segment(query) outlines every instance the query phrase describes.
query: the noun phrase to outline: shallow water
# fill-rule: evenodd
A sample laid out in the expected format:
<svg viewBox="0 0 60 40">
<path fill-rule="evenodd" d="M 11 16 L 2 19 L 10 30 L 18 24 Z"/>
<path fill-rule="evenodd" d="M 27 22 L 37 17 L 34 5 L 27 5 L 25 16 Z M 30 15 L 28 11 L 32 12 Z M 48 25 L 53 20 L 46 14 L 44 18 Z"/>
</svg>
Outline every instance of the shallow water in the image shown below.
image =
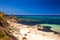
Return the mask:
<svg viewBox="0 0 60 40">
<path fill-rule="evenodd" d="M 50 24 L 39 24 L 41 25 L 53 27 L 50 29 L 57 32 L 60 32 L 60 25 Z"/>
</svg>

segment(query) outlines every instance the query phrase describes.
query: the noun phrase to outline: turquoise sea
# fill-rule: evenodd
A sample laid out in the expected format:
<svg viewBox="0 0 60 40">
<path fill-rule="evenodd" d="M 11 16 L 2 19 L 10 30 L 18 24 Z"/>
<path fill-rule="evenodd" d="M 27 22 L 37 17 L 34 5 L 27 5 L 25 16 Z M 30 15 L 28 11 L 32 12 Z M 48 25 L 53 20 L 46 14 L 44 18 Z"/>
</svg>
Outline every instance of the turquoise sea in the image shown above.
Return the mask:
<svg viewBox="0 0 60 40">
<path fill-rule="evenodd" d="M 30 25 L 34 25 L 38 24 L 46 26 L 50 26 L 51 28 L 51 30 L 58 32 L 60 32 L 60 15 L 16 15 L 19 19 L 23 19 L 25 21 L 20 21 L 20 23 Z"/>
</svg>

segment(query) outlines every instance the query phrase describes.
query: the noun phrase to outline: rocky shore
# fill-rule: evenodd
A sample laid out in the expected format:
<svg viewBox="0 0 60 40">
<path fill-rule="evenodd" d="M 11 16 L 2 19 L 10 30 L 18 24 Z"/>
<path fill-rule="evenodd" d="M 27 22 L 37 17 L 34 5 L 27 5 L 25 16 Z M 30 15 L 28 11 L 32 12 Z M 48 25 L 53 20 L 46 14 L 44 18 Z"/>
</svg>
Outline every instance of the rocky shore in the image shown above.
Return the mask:
<svg viewBox="0 0 60 40">
<path fill-rule="evenodd" d="M 12 35 L 18 39 L 16 40 L 60 40 L 60 35 L 56 34 L 53 32 L 52 31 L 50 32 L 43 31 L 45 27 L 36 25 L 32 26 L 28 25 L 25 25 L 13 22 L 9 21 L 6 21 L 10 24 L 10 30 L 9 30 L 11 34 Z"/>
</svg>

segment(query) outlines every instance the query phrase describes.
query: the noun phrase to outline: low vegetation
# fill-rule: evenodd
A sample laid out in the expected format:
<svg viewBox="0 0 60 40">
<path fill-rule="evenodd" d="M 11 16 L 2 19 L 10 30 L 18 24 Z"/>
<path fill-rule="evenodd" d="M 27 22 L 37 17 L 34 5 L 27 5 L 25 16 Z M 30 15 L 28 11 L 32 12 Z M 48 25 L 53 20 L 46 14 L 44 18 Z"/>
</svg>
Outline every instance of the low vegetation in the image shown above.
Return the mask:
<svg viewBox="0 0 60 40">
<path fill-rule="evenodd" d="M 5 34 L 3 30 L 0 30 L 0 40 L 13 40 Z"/>
<path fill-rule="evenodd" d="M 0 26 L 7 26 L 8 25 L 7 20 L 8 20 L 8 16 L 5 14 L 3 13 L 5 12 L 0 12 Z"/>
<path fill-rule="evenodd" d="M 10 35 L 8 32 L 9 30 L 8 29 L 9 29 L 9 24 L 7 23 L 7 20 L 9 20 L 9 19 L 14 19 L 14 20 L 17 20 L 17 17 L 14 16 L 12 15 L 10 17 L 6 14 L 5 13 L 0 11 L 0 40 L 12 40 L 12 38 L 10 36 L 7 36 Z M 3 29 L 1 30 L 1 29 Z M 6 33 L 7 32 L 7 34 Z M 7 31 L 6 30 L 7 30 Z M 6 32 L 5 32 L 6 31 Z M 8 35 L 7 34 L 8 34 Z"/>
</svg>

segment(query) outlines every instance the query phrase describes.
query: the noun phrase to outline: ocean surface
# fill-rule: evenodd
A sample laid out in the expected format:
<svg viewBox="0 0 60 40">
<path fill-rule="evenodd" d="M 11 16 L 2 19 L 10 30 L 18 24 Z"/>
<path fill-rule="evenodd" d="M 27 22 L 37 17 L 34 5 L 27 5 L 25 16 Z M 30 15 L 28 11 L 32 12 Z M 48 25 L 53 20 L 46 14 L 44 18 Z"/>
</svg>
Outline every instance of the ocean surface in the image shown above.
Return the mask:
<svg viewBox="0 0 60 40">
<path fill-rule="evenodd" d="M 51 30 L 58 32 L 60 32 L 60 15 L 15 15 L 20 19 L 20 23 L 27 25 L 36 25 L 37 24 L 47 26 L 51 27 Z M 22 19 L 22 20 L 21 21 L 21 19 Z"/>
</svg>

